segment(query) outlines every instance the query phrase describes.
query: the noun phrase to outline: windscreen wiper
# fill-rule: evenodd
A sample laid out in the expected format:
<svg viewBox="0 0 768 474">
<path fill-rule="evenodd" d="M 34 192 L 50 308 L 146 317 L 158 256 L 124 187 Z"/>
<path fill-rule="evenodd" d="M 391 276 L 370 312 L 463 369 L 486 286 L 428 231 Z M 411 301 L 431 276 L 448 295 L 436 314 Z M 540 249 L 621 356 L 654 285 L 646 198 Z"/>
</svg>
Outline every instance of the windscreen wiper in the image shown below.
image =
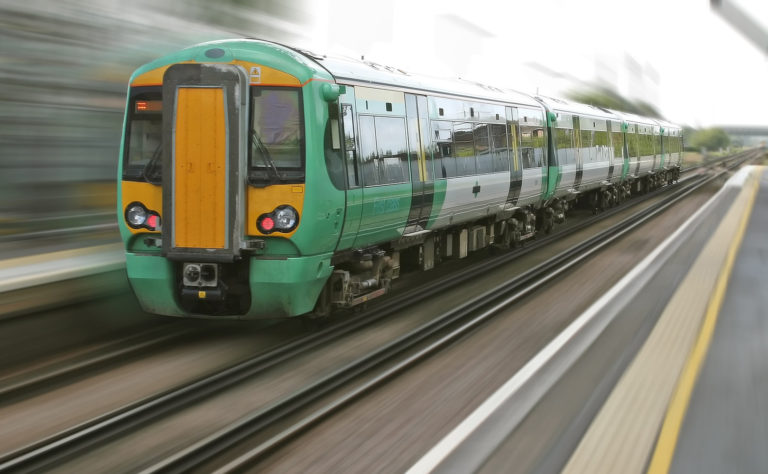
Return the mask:
<svg viewBox="0 0 768 474">
<path fill-rule="evenodd" d="M 269 151 L 257 133 L 253 128 L 251 131 L 251 137 L 258 151 L 262 158 L 262 160 L 266 166 L 272 173 L 275 180 L 279 181 L 283 179 L 280 173 L 270 155 Z"/>
<path fill-rule="evenodd" d="M 152 184 L 160 184 L 162 180 L 159 171 L 162 171 L 160 164 L 161 153 L 162 149 L 162 141 L 155 149 L 149 162 L 144 167 L 141 174 L 144 179 Z"/>
</svg>

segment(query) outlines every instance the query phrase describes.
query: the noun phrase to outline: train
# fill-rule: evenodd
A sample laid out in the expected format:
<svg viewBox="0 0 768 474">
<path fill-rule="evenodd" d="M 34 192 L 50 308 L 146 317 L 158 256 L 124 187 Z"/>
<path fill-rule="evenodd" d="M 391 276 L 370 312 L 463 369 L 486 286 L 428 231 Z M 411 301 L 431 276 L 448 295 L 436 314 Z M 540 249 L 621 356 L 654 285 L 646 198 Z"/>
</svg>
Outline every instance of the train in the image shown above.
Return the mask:
<svg viewBox="0 0 768 474">
<path fill-rule="evenodd" d="M 577 205 L 599 212 L 637 194 L 676 182 L 680 175 L 683 143 L 681 127 L 668 122 L 550 97 L 537 97 L 472 81 L 432 78 L 365 60 L 323 55 L 256 38 L 208 42 L 192 46 L 139 67 L 129 80 L 118 172 L 118 222 L 125 247 L 127 278 L 143 310 L 165 316 L 254 319 L 305 316 L 322 319 L 338 308 L 353 308 L 385 294 L 404 270 L 428 271 L 446 259 L 460 259 L 487 246 L 510 248 L 551 230 Z"/>
</svg>

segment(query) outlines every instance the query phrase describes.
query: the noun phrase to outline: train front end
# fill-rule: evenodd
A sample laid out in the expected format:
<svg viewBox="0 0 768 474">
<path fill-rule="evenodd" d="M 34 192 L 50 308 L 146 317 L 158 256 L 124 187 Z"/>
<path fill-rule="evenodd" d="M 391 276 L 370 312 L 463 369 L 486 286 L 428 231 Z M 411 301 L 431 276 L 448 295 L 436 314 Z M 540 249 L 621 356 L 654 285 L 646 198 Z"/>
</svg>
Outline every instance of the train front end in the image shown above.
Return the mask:
<svg viewBox="0 0 768 474">
<path fill-rule="evenodd" d="M 331 76 L 305 55 L 275 44 L 252 40 L 210 42 L 190 48 L 140 67 L 130 79 L 119 171 L 118 220 L 125 246 L 128 279 L 142 307 L 150 313 L 177 316 L 264 318 L 298 315 L 312 311 L 331 270 L 331 259 L 343 222 L 344 195 L 331 184 L 323 159 L 324 132 L 328 118 L 328 101 L 339 95 Z"/>
</svg>

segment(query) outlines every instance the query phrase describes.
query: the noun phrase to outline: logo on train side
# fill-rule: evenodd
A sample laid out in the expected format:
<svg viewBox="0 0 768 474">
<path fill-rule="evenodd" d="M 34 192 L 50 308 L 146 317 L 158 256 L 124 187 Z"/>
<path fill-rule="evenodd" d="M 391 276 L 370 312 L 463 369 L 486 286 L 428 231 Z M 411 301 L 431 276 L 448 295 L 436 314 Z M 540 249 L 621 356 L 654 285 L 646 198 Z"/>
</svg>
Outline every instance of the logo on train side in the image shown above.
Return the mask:
<svg viewBox="0 0 768 474">
<path fill-rule="evenodd" d="M 261 67 L 259 66 L 253 66 L 250 70 L 249 78 L 251 83 L 261 83 Z"/>
<path fill-rule="evenodd" d="M 373 202 L 373 211 L 374 215 L 378 215 L 398 211 L 400 208 L 400 203 L 398 199 L 394 198 L 386 198 L 384 199 L 380 199 Z"/>
</svg>

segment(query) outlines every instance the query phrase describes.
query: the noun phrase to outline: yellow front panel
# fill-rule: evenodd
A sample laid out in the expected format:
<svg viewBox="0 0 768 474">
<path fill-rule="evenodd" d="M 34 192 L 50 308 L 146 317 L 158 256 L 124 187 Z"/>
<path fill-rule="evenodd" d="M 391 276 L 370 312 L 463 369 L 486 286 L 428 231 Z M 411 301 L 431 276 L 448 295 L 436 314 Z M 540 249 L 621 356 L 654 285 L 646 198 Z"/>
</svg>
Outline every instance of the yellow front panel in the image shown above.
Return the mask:
<svg viewBox="0 0 768 474">
<path fill-rule="evenodd" d="M 287 185 L 273 185 L 262 188 L 248 187 L 247 192 L 247 214 L 249 217 L 247 221 L 246 234 L 254 236 L 263 235 L 258 229 L 257 222 L 258 217 L 262 214 L 271 212 L 281 205 L 291 205 L 298 212 L 300 221 L 303 210 L 303 205 L 305 192 L 305 188 L 304 184 L 289 184 Z M 291 237 L 298 228 L 289 233 L 283 233 L 277 232 L 270 235 L 281 237 Z"/>
<path fill-rule="evenodd" d="M 227 223 L 227 168 L 226 164 L 227 152 L 226 112 L 223 88 L 180 87 L 177 92 L 175 124 L 174 163 L 175 180 L 174 201 L 174 247 L 226 249 Z"/>
<path fill-rule="evenodd" d="M 122 198 L 121 207 L 123 214 L 128 205 L 133 202 L 140 202 L 146 206 L 149 210 L 157 212 L 162 217 L 162 189 L 160 186 L 144 182 L 122 181 Z M 136 229 L 128 227 L 129 231 L 134 234 L 140 233 L 151 232 L 147 229 Z"/>
</svg>

